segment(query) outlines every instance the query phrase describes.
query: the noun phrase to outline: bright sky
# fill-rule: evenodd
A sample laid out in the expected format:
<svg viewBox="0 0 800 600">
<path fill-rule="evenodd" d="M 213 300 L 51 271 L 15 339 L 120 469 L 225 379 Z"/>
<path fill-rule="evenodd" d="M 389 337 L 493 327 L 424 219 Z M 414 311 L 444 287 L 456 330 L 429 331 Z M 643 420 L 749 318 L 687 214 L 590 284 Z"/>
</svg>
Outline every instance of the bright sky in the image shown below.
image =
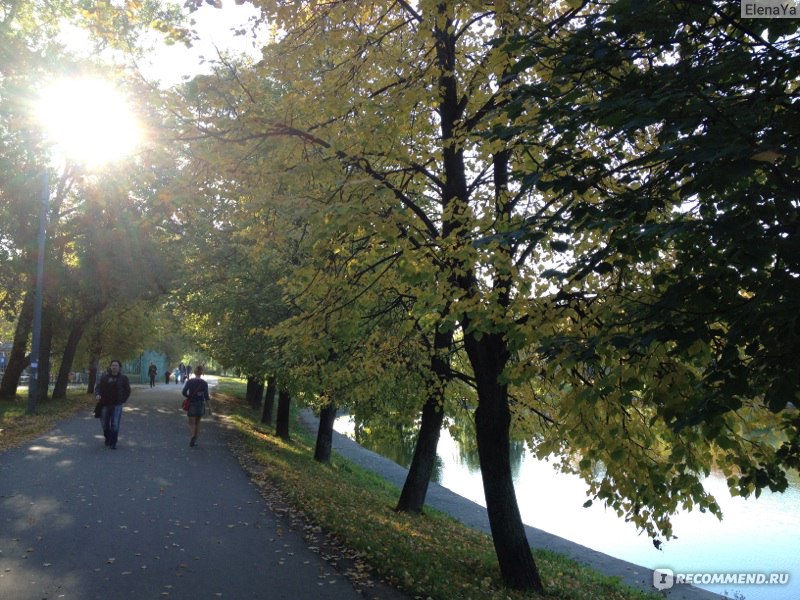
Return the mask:
<svg viewBox="0 0 800 600">
<path fill-rule="evenodd" d="M 194 28 L 200 40 L 190 49 L 181 44 L 169 46 L 159 43 L 157 52 L 152 55 L 150 62 L 140 65 L 146 77 L 159 80 L 164 87 L 179 83 L 185 78 L 210 70 L 209 62 L 217 61 L 217 48 L 223 53 L 243 54 L 256 58 L 260 55 L 261 44 L 255 44 L 251 32 L 252 26 L 248 21 L 258 15 L 258 10 L 249 3 L 238 5 L 231 0 L 223 2 L 223 8 L 219 9 L 205 3 L 192 15 L 195 22 Z M 234 30 L 244 30 L 244 35 L 235 35 Z"/>
<path fill-rule="evenodd" d="M 120 159 L 134 151 L 141 140 L 141 131 L 130 102 L 110 81 L 82 77 L 67 79 L 59 79 L 45 84 L 37 108 L 37 115 L 54 150 L 54 160 L 75 162 L 91 168 Z M 139 66 L 146 78 L 159 82 L 162 87 L 169 87 L 200 73 L 208 72 L 220 53 L 258 57 L 261 44 L 256 44 L 253 37 L 251 20 L 259 13 L 250 3 L 239 5 L 232 2 L 224 2 L 222 10 L 204 3 L 193 15 L 194 27 L 199 39 L 190 49 L 182 44 L 167 46 L 155 32 L 148 39 L 154 50 Z M 66 28 L 63 34 L 64 42 L 78 52 L 86 45 L 86 35 L 79 30 Z M 244 33 L 235 35 L 236 30 Z"/>
<path fill-rule="evenodd" d="M 127 99 L 110 82 L 93 78 L 70 78 L 53 81 L 43 89 L 37 108 L 37 115 L 42 124 L 47 138 L 56 153 L 52 158 L 58 162 L 68 161 L 92 168 L 120 159 L 134 151 L 140 140 L 141 130 Z"/>
<path fill-rule="evenodd" d="M 153 31 L 145 35 L 143 43 L 152 47 L 152 52 L 138 65 L 148 79 L 156 79 L 165 87 L 180 83 L 184 78 L 210 71 L 210 63 L 217 61 L 217 48 L 223 53 L 244 54 L 255 58 L 259 56 L 261 44 L 254 44 L 251 20 L 259 15 L 258 10 L 249 2 L 239 5 L 230 0 L 225 0 L 221 10 L 205 3 L 190 16 L 195 23 L 190 27 L 197 33 L 198 41 L 189 49 L 183 44 L 165 45 L 162 33 Z M 91 53 L 93 48 L 84 31 L 64 23 L 60 38 L 72 51 Z M 262 40 L 267 38 L 266 28 L 261 27 L 259 36 Z M 184 4 L 175 0 L 165 0 L 177 4 Z M 244 33 L 236 35 L 237 30 Z"/>
</svg>

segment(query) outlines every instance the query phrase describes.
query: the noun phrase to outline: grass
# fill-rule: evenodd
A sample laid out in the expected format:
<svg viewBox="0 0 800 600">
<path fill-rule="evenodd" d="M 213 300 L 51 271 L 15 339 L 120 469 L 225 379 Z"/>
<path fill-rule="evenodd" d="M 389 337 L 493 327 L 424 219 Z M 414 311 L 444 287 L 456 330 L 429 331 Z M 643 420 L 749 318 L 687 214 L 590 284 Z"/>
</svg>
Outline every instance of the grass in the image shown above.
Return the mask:
<svg viewBox="0 0 800 600">
<path fill-rule="evenodd" d="M 335 455 L 330 464 L 324 465 L 313 460 L 313 437 L 296 424 L 290 441 L 281 440 L 259 422 L 260 414 L 239 400 L 244 397 L 245 385 L 233 380 L 221 380 L 215 396 L 216 404 L 242 435 L 248 457 L 262 467 L 253 478 L 256 482 L 275 487 L 293 510 L 300 512 L 309 530 L 321 529 L 336 539 L 356 562 L 358 573 L 370 573 L 414 597 L 437 599 L 515 599 L 528 598 L 586 600 L 592 599 L 640 600 L 661 598 L 656 593 L 647 594 L 621 584 L 618 579 L 604 576 L 555 553 L 535 550 L 534 556 L 545 587 L 544 595 L 525 594 L 505 588 L 502 583 L 491 538 L 429 508 L 423 517 L 394 512 L 399 490 L 378 477 Z"/>
<path fill-rule="evenodd" d="M 36 414 L 30 415 L 26 414 L 28 398 L 17 395 L 14 400 L 6 401 L 0 401 L 0 451 L 18 446 L 53 429 L 56 423 L 72 415 L 81 410 L 90 410 L 94 407 L 95 401 L 90 395 L 82 391 L 74 390 L 68 392 L 66 398 L 37 403 Z"/>
</svg>

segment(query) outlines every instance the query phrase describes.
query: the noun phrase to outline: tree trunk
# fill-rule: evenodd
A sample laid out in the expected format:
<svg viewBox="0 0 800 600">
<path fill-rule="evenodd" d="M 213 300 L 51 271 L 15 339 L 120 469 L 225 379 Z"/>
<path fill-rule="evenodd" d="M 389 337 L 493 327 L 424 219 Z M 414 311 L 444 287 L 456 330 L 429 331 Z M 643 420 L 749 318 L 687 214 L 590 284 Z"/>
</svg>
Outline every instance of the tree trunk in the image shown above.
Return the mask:
<svg viewBox="0 0 800 600">
<path fill-rule="evenodd" d="M 507 346 L 501 335 L 484 333 L 480 339 L 468 331 L 468 324 L 465 324 L 465 346 L 474 371 L 478 390 L 479 404 L 475 414 L 477 444 L 488 516 L 494 544 L 502 577 L 506 585 L 514 589 L 527 589 L 542 590 L 542 583 L 526 537 L 513 485 L 510 457 L 510 416 L 507 385 L 500 383 L 500 376 L 509 357 Z"/>
<path fill-rule="evenodd" d="M 254 376 L 248 374 L 246 382 L 246 389 L 245 400 L 248 404 L 252 405 L 252 398 L 254 382 Z"/>
<path fill-rule="evenodd" d="M 272 417 L 276 388 L 276 378 L 270 375 L 267 379 L 267 386 L 265 395 L 261 422 L 268 425 L 273 425 Z"/>
<path fill-rule="evenodd" d="M 423 509 L 429 484 L 435 465 L 438 444 L 444 413 L 440 400 L 436 397 L 439 393 L 434 393 L 428 399 L 423 407 L 421 423 L 412 461 L 396 508 L 397 511 L 419 514 Z"/>
<path fill-rule="evenodd" d="M 12 347 L 7 361 L 6 368 L 0 386 L 0 400 L 15 400 L 20 378 L 23 372 L 29 365 L 30 357 L 26 354 L 29 336 L 31 332 L 34 301 L 34 292 L 27 292 L 24 299 L 16 325 Z"/>
<path fill-rule="evenodd" d="M 97 380 L 98 373 L 99 367 L 99 358 L 93 358 L 90 363 L 88 376 L 87 389 L 87 394 L 93 394 Z"/>
<path fill-rule="evenodd" d="M 50 380 L 51 360 L 53 335 L 54 317 L 54 311 L 50 306 L 45 306 L 42 315 L 42 322 L 38 373 L 37 396 L 36 400 L 37 404 L 45 402 L 48 398 Z"/>
<path fill-rule="evenodd" d="M 82 322 L 78 323 L 74 323 L 65 346 L 58 375 L 55 384 L 52 396 L 55 399 L 65 398 L 67 392 L 69 381 L 69 374 L 71 371 L 78 345 L 83 335 L 85 327 L 85 323 Z"/>
<path fill-rule="evenodd" d="M 315 448 L 314 459 L 319 462 L 324 463 L 329 463 L 331 458 L 334 424 L 336 417 L 337 409 L 334 403 L 331 402 L 321 409 L 319 420 L 319 425 Z"/>
<path fill-rule="evenodd" d="M 254 406 L 253 404 L 254 409 L 259 410 L 262 408 L 262 399 L 264 395 L 265 391 L 265 383 L 262 377 L 261 379 L 260 377 L 257 388 L 257 393 L 254 397 Z"/>
<path fill-rule="evenodd" d="M 288 390 L 282 389 L 279 393 L 277 414 L 276 421 L 276 435 L 285 440 L 289 440 L 290 400 L 290 395 Z"/>
<path fill-rule="evenodd" d="M 265 389 L 263 378 L 257 377 L 254 382 L 253 387 L 253 391 L 250 403 L 253 409 L 261 409 L 261 401 L 264 394 L 264 387 Z"/>
<path fill-rule="evenodd" d="M 428 398 L 422 410 L 421 423 L 412 461 L 396 508 L 397 511 L 419 514 L 423 509 L 428 488 L 436 462 L 438 442 L 444 417 L 444 396 L 448 370 L 448 364 L 438 352 L 448 350 L 452 343 L 452 333 L 445 334 L 437 332 L 434 339 L 434 346 L 437 351 L 431 359 L 431 371 L 437 380 L 430 389 Z"/>
<path fill-rule="evenodd" d="M 253 409 L 257 409 L 261 407 L 261 400 L 264 390 L 263 380 L 260 377 L 253 375 L 247 377 L 246 397 L 246 401 Z"/>
</svg>

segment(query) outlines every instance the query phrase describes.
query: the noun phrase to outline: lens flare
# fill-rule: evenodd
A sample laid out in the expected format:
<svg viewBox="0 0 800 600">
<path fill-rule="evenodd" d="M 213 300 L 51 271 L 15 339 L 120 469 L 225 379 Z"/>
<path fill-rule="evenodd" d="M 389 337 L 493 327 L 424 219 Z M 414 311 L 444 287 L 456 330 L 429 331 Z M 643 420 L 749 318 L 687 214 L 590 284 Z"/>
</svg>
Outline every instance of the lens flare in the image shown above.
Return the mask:
<svg viewBox="0 0 800 600">
<path fill-rule="evenodd" d="M 66 160 L 88 166 L 98 166 L 121 158 L 131 153 L 141 140 L 141 128 L 125 96 L 108 81 L 92 78 L 59 79 L 42 91 L 38 108 L 38 116 L 45 129 L 47 138 L 55 147 L 57 152 Z"/>
</svg>

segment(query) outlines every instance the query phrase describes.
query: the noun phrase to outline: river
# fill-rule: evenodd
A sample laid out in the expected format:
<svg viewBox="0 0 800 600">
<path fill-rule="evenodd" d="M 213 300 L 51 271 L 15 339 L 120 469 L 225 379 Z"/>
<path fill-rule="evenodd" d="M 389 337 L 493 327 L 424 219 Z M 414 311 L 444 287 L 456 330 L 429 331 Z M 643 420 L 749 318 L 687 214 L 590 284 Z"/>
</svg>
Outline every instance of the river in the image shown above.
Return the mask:
<svg viewBox="0 0 800 600">
<path fill-rule="evenodd" d="M 727 491 L 724 477 L 711 475 L 704 483 L 708 491 L 714 494 L 724 514 L 722 522 L 708 513 L 682 512 L 673 517 L 673 530 L 676 537 L 656 549 L 646 535 L 639 535 L 634 527 L 597 502 L 585 509 L 586 483 L 577 476 L 556 471 L 551 464 L 532 457 L 520 444 L 512 460 L 515 488 L 523 521 L 527 524 L 612 556 L 653 569 L 666 567 L 677 573 L 740 573 L 789 574 L 788 585 L 727 585 L 704 584 L 700 587 L 741 600 L 799 600 L 800 593 L 800 480 L 793 478 L 790 488 L 784 493 L 763 492 L 758 499 L 731 497 Z M 443 429 L 438 448 L 439 461 L 434 478 L 436 482 L 464 497 L 485 506 L 481 477 L 473 451 L 464 448 L 452 437 L 447 429 Z M 408 440 L 386 445 L 385 437 L 380 445 L 371 444 L 369 439 L 358 439 L 359 443 L 407 467 L 411 456 Z M 352 419 L 340 416 L 335 425 L 337 432 L 354 437 Z"/>
</svg>

